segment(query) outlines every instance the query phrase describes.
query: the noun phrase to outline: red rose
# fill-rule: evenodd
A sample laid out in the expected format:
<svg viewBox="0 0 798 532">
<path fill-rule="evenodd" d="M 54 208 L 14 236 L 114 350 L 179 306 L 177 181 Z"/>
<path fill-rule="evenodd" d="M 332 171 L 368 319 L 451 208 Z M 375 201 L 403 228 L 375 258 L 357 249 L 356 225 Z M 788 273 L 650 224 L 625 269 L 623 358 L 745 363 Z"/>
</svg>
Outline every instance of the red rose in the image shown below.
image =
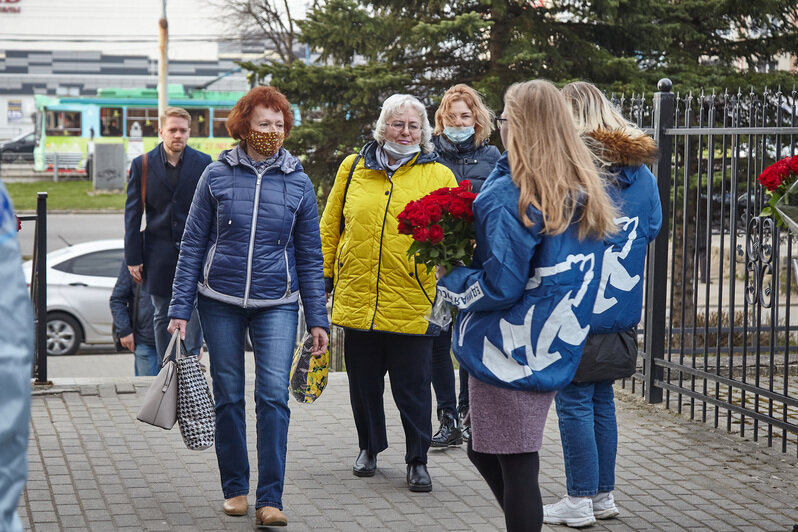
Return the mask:
<svg viewBox="0 0 798 532">
<path fill-rule="evenodd" d="M 429 227 L 428 233 L 429 241 L 433 244 L 437 244 L 441 242 L 444 238 L 444 234 L 443 230 L 441 226 L 437 224 L 434 224 Z"/>
<path fill-rule="evenodd" d="M 463 218 L 470 214 L 470 210 L 464 201 L 457 199 L 452 201 L 449 207 L 449 213 L 455 218 Z"/>
<path fill-rule="evenodd" d="M 410 235 L 413 233 L 413 229 L 412 225 L 404 223 L 399 223 L 398 228 L 398 233 L 401 234 Z"/>
<path fill-rule="evenodd" d="M 440 221 L 442 213 L 442 209 L 440 205 L 436 203 L 432 203 L 426 206 L 426 211 L 431 223 L 436 223 Z"/>
<path fill-rule="evenodd" d="M 20 231 L 22 227 L 21 220 L 18 216 L 15 215 L 17 223 L 17 231 Z"/>
<path fill-rule="evenodd" d="M 472 189 L 472 185 L 470 181 L 466 179 L 466 180 L 461 181 L 459 184 L 459 188 L 464 189 L 470 192 Z"/>
<path fill-rule="evenodd" d="M 429 230 L 424 227 L 415 227 L 413 230 L 413 239 L 419 242 L 425 242 L 429 237 Z"/>
<path fill-rule="evenodd" d="M 445 196 L 433 196 L 429 197 L 430 200 L 440 207 L 442 211 L 448 210 L 449 205 L 452 199 L 447 195 Z"/>
<path fill-rule="evenodd" d="M 786 165 L 793 174 L 798 174 L 798 155 L 785 159 Z"/>
<path fill-rule="evenodd" d="M 421 202 L 414 202 L 406 207 L 407 214 L 407 222 L 413 226 L 425 226 L 429 224 L 429 217 L 423 208 Z"/>
<path fill-rule="evenodd" d="M 783 159 L 766 168 L 758 177 L 758 181 L 770 191 L 774 191 L 781 185 L 784 180 L 790 174 L 790 169 L 785 159 Z"/>
</svg>

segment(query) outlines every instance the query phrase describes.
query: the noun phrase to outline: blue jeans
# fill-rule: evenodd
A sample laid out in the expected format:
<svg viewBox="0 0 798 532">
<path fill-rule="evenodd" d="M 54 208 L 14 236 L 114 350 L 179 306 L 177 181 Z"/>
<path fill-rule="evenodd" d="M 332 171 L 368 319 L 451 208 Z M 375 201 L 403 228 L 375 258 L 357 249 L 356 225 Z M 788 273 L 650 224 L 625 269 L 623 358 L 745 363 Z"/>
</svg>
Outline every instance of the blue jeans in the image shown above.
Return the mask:
<svg viewBox="0 0 798 532">
<path fill-rule="evenodd" d="M 615 482 L 614 472 L 617 448 L 617 428 L 612 381 L 599 381 L 601 382 L 571 383 L 557 393 L 555 400 L 562 443 L 568 495 L 576 497 L 592 496 L 600 492 L 613 491 Z"/>
<path fill-rule="evenodd" d="M 159 360 L 158 353 L 155 346 L 140 343 L 136 343 L 134 354 L 135 364 L 135 376 L 153 376 L 158 374 L 159 368 Z"/>
<path fill-rule="evenodd" d="M 154 307 L 153 319 L 155 339 L 159 363 L 163 360 L 164 353 L 169 343 L 171 336 L 167 330 L 169 322 L 168 311 L 171 299 L 166 297 L 151 295 L 151 299 Z M 185 345 L 189 353 L 195 356 L 199 356 L 202 345 L 203 337 L 203 332 L 197 315 L 196 300 L 195 301 L 195 307 L 188 322 L 187 327 Z"/>
<path fill-rule="evenodd" d="M 289 421 L 288 392 L 289 376 L 296 336 L 298 316 L 298 302 L 262 309 L 246 309 L 199 295 L 198 308 L 209 353 L 216 412 L 216 440 L 215 445 L 224 499 L 246 494 L 249 490 L 250 467 L 247 450 L 245 416 L 245 332 L 248 326 L 255 357 L 255 399 L 258 471 L 256 507 L 270 506 L 282 509 L 282 502 Z"/>
</svg>

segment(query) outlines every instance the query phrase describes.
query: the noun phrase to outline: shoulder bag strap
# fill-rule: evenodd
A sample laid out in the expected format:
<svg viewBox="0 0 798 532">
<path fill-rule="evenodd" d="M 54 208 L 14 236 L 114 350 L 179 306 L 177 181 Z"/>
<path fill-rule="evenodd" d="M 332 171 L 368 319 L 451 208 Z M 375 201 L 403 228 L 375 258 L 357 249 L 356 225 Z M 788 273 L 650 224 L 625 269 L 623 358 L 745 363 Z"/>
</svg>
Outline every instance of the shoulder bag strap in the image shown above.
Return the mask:
<svg viewBox="0 0 798 532">
<path fill-rule="evenodd" d="M 142 210 L 144 211 L 146 208 L 146 193 L 148 170 L 148 153 L 144 153 L 142 157 L 142 165 L 141 186 L 141 190 Z"/>
<path fill-rule="evenodd" d="M 343 213 L 347 195 L 348 189 L 350 185 L 353 173 L 359 161 L 362 157 L 362 155 L 358 154 L 355 159 L 350 169 L 350 170 L 345 188 L 342 203 L 340 220 L 339 231 L 339 235 L 343 233 L 345 226 L 345 219 Z"/>
<path fill-rule="evenodd" d="M 146 193 L 148 170 L 148 153 L 144 153 L 142 156 L 142 160 L 141 191 L 141 203 L 142 215 L 140 227 L 140 231 L 143 233 L 146 228 L 147 223 L 146 208 Z"/>
</svg>

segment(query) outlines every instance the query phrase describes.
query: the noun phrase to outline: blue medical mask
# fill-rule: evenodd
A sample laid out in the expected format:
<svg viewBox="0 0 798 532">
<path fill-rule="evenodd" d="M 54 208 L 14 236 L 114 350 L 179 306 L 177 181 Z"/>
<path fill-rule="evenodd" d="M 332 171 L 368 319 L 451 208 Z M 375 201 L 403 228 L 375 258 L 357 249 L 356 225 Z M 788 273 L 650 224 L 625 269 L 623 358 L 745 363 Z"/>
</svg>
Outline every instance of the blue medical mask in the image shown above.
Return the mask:
<svg viewBox="0 0 798 532">
<path fill-rule="evenodd" d="M 396 143 L 386 140 L 383 146 L 383 150 L 396 160 L 402 159 L 410 155 L 412 155 L 420 151 L 420 144 L 407 145 Z"/>
<path fill-rule="evenodd" d="M 474 126 L 468 126 L 466 127 L 445 127 L 443 131 L 444 135 L 451 141 L 455 143 L 459 143 L 465 141 L 474 136 L 475 132 Z"/>
</svg>

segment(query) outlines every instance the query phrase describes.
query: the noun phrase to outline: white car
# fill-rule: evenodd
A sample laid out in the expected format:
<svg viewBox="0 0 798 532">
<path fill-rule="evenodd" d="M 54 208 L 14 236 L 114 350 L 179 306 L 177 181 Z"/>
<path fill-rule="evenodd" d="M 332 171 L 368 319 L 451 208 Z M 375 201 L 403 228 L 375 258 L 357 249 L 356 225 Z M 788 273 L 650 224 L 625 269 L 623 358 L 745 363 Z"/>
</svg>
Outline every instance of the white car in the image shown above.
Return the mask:
<svg viewBox="0 0 798 532">
<path fill-rule="evenodd" d="M 122 239 L 93 241 L 75 244 L 47 254 L 47 355 L 73 355 L 82 344 L 113 344 L 111 333 L 112 321 L 109 300 L 121 268 L 124 255 L 124 243 Z M 22 264 L 27 281 L 31 283 L 32 260 Z"/>
</svg>

